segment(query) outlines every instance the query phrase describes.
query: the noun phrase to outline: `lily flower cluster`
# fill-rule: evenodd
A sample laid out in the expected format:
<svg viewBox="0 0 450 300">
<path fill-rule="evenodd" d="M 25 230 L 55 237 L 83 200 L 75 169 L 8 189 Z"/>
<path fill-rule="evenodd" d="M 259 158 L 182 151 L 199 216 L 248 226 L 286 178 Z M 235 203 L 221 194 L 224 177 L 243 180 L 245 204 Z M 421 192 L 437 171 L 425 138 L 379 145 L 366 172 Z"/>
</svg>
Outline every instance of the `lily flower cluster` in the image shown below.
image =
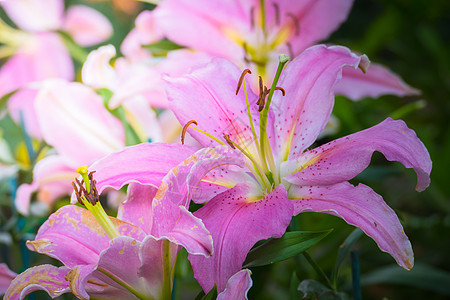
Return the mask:
<svg viewBox="0 0 450 300">
<path fill-rule="evenodd" d="M 17 209 L 26 216 L 33 193 L 49 205 L 63 195 L 72 194 L 72 203 L 55 211 L 40 228 L 34 240 L 26 242 L 28 249 L 58 259 L 63 266 L 43 265 L 32 267 L 12 279 L 4 299 L 22 299 L 33 291 L 44 290 L 53 298 L 69 292 L 82 299 L 170 299 L 174 283 L 174 272 L 179 249 L 186 249 L 196 279 L 206 294 L 216 288 L 218 299 L 245 299 L 252 284 L 251 271 L 242 267 L 246 257 L 257 241 L 284 236 L 293 216 L 306 212 L 319 212 L 334 215 L 359 228 L 375 241 L 381 250 L 390 254 L 402 268 L 411 269 L 414 263 L 413 249 L 396 214 L 375 191 L 363 184 L 355 185 L 349 182 L 369 165 L 373 152 L 379 151 L 390 161 L 397 161 L 417 174 L 417 191 L 423 191 L 429 184 L 432 164 L 427 148 L 403 121 L 389 118 L 365 130 L 319 145 L 316 141 L 330 120 L 336 94 L 343 94 L 352 99 L 386 94 L 409 95 L 418 93 L 385 67 L 370 64 L 369 59 L 342 46 L 313 44 L 328 37 L 345 19 L 353 1 L 206 1 L 163 0 L 154 10 L 141 13 L 136 20 L 136 26 L 124 40 L 121 50 L 124 55 L 111 63 L 117 52 L 112 45 L 102 46 L 86 56 L 81 72 L 81 82 L 73 82 L 73 64 L 61 40 L 70 34 L 72 43 L 86 46 L 105 40 L 111 29 L 106 18 L 86 7 L 70 7 L 64 15 L 63 1 L 49 0 L 50 9 L 43 11 L 37 0 L 8 0 L 0 3 L 8 15 L 24 32 L 1 23 L 0 37 L 13 56 L 0 69 L 1 95 L 12 93 L 8 103 L 9 112 L 30 136 L 54 148 L 34 166 L 33 182 L 19 186 L 16 199 Z M 114 191 L 127 190 L 116 217 L 109 217 L 101 205 L 101 195 Z M 175 49 L 162 58 L 155 57 L 142 46 L 159 42 L 166 38 L 189 49 Z M 32 65 L 36 68 L 32 78 L 12 74 Z M 32 62 L 47 62 L 56 68 L 43 68 Z M 202 207 L 190 212 L 192 201 Z M 96 31 L 82 27 L 88 25 L 101 28 Z M 28 46 L 31 40 L 44 48 Z M 181 143 L 169 143 L 181 135 Z M 43 69 L 56 72 L 43 75 Z"/>
</svg>

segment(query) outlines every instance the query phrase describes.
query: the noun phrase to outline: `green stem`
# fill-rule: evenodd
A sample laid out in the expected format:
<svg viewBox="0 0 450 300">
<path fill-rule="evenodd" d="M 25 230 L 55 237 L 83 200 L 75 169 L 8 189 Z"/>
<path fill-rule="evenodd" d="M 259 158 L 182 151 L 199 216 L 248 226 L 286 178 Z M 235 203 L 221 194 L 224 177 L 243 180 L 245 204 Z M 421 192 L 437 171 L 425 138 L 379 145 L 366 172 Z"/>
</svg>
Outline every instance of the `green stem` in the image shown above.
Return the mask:
<svg viewBox="0 0 450 300">
<path fill-rule="evenodd" d="M 323 271 L 317 264 L 307 251 L 305 251 L 302 253 L 306 259 L 314 269 L 321 278 L 329 288 L 334 290 L 334 288 L 329 279 Z"/>
<path fill-rule="evenodd" d="M 170 246 L 170 241 L 166 240 L 164 240 L 162 245 L 163 251 L 163 280 L 162 295 L 162 299 L 165 300 L 171 300 L 171 267 Z"/>
</svg>

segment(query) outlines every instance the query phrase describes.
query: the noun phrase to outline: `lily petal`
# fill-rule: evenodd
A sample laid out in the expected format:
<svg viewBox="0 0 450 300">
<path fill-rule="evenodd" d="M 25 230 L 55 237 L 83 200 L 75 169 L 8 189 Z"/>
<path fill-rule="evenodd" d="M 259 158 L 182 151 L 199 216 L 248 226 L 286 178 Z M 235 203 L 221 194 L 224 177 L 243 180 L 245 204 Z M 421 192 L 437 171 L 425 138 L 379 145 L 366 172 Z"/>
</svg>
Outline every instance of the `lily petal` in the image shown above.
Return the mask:
<svg viewBox="0 0 450 300">
<path fill-rule="evenodd" d="M 327 39 L 347 18 L 353 4 L 353 0 L 325 0 L 303 1 L 297 1 L 293 2 L 288 0 L 274 2 L 278 4 L 281 13 L 280 24 L 289 23 L 293 27 L 298 26 L 298 33 L 295 28 L 289 39 L 293 52 L 297 55 L 300 54 L 303 50 L 320 41 Z M 274 12 L 271 16 L 275 16 Z"/>
<path fill-rule="evenodd" d="M 116 82 L 116 73 L 113 67 L 111 66 L 110 61 L 116 55 L 116 51 L 113 45 L 106 45 L 90 52 L 82 68 L 82 79 L 83 83 L 92 87 L 97 88 L 110 88 L 115 86 Z"/>
<path fill-rule="evenodd" d="M 96 172 L 95 177 L 97 181 L 97 188 L 100 194 L 106 187 L 111 187 L 115 189 L 119 189 L 126 184 L 134 182 L 142 184 L 153 185 L 155 188 L 159 186 L 163 178 L 170 170 L 192 154 L 196 152 L 196 148 L 184 145 L 176 144 L 152 143 L 146 143 L 128 147 L 123 150 L 109 155 L 95 162 L 89 169 Z"/>
<path fill-rule="evenodd" d="M 353 53 L 347 48 L 339 46 L 330 46 L 318 45 L 307 49 L 286 67 L 282 74 L 278 85 L 286 90 L 286 98 L 279 93 L 274 94 L 272 106 L 275 119 L 275 136 L 277 151 L 281 156 L 281 160 L 297 156 L 313 143 L 319 134 L 326 125 L 331 113 L 334 102 L 334 87 L 341 77 L 342 67 L 349 66 L 355 68 L 359 66 L 366 67 L 368 61 L 366 56 L 360 56 Z"/>
<path fill-rule="evenodd" d="M 65 293 L 70 292 L 69 283 L 65 278 L 70 269 L 63 267 L 59 268 L 51 265 L 42 265 L 30 268 L 17 276 L 12 282 L 4 297 L 5 300 L 9 300 L 24 299 L 28 294 L 38 290 L 44 290 L 53 298 L 57 297 Z"/>
<path fill-rule="evenodd" d="M 12 281 L 18 274 L 12 271 L 8 268 L 7 264 L 3 263 L 0 263 L 0 295 L 4 295 L 6 291 L 10 285 Z"/>
<path fill-rule="evenodd" d="M 5 0 L 7 1 L 2 1 L 0 5 L 4 8 L 9 17 L 21 28 L 27 31 L 34 32 L 48 31 L 60 29 L 63 17 L 64 9 L 64 0 L 46 0 L 44 6 L 41 0 Z"/>
<path fill-rule="evenodd" d="M 379 124 L 370 128 L 336 140 L 304 153 L 298 159 L 285 162 L 282 166 L 282 175 L 286 176 L 283 180 L 300 185 L 324 185 L 337 183 L 349 180 L 364 170 L 369 164 L 373 151 L 380 151 L 390 161 L 398 161 L 408 168 L 413 168 L 417 175 L 417 183 L 416 190 L 423 191 L 430 183 L 430 175 L 432 164 L 428 151 L 413 130 L 409 129 L 403 121 L 389 118 Z"/>
<path fill-rule="evenodd" d="M 227 36 L 224 29 L 225 25 L 235 24 L 233 25 L 248 28 L 250 25 L 250 17 L 241 17 L 243 14 L 249 16 L 250 12 L 250 6 L 247 11 L 241 9 L 242 4 L 237 1 L 188 1 L 184 0 L 180 1 L 170 1 L 165 1 L 158 5 L 154 12 L 154 17 L 157 23 L 167 37 L 178 44 L 207 52 L 215 56 L 240 59 L 244 52 L 243 47 L 232 40 Z M 209 16 L 214 12 L 214 20 Z M 212 39 L 215 43 L 211 43 Z"/>
<path fill-rule="evenodd" d="M 313 211 L 326 213 L 337 216 L 345 220 L 349 224 L 356 226 L 363 230 L 367 235 L 373 238 L 381 250 L 392 255 L 399 265 L 408 270 L 412 268 L 414 263 L 413 253 L 410 242 L 405 234 L 396 214 L 384 201 L 381 196 L 377 194 L 367 186 L 360 184 L 356 187 L 347 182 L 326 186 L 292 186 L 289 191 L 289 198 L 294 199 L 294 215 L 303 212 Z"/>
<path fill-rule="evenodd" d="M 71 5 L 68 10 L 64 21 L 63 28 L 65 31 L 69 32 L 75 41 L 82 46 L 91 46 L 107 40 L 112 35 L 113 31 L 112 25 L 106 17 L 98 11 L 83 5 Z"/>
<path fill-rule="evenodd" d="M 154 215 L 153 221 L 152 234 L 158 238 L 163 238 L 168 240 L 173 243 L 183 246 L 188 252 L 194 255 L 202 255 L 206 257 L 212 256 L 213 248 L 213 241 L 210 233 L 205 227 L 201 219 L 196 217 L 183 206 L 176 206 L 173 202 L 163 201 L 160 202 L 156 200 L 153 205 Z"/>
<path fill-rule="evenodd" d="M 148 299 L 151 294 L 151 290 L 142 274 L 138 271 L 142 264 L 140 251 L 143 246 L 141 242 L 129 237 L 121 236 L 114 239 L 110 242 L 110 246 L 101 253 L 96 270 L 96 278 L 100 279 L 107 284 L 120 290 L 124 290 L 139 297 L 139 299 Z M 101 277 L 99 273 L 103 275 Z"/>
<path fill-rule="evenodd" d="M 108 247 L 109 243 L 109 239 L 92 214 L 86 209 L 71 205 L 68 205 L 63 207 L 49 217 L 49 218 L 40 228 L 34 241 L 28 241 L 27 246 L 30 250 L 45 254 L 61 261 L 69 268 L 73 268 L 79 265 L 95 265 L 102 250 Z M 141 240 L 145 237 L 145 233 L 137 227 L 119 220 L 115 218 L 111 218 L 118 230 L 120 234 L 132 237 L 136 239 Z"/>
<path fill-rule="evenodd" d="M 141 228 L 146 234 L 150 234 L 151 232 L 153 220 L 153 214 L 152 203 L 153 199 L 156 194 L 157 190 L 153 185 L 147 185 L 135 183 L 130 183 L 127 192 L 127 199 L 120 204 L 118 211 L 117 218 Z"/>
<path fill-rule="evenodd" d="M 218 295 L 217 300 L 238 299 L 248 299 L 247 294 L 252 285 L 252 281 L 250 276 L 252 272 L 248 269 L 245 269 L 238 272 L 231 277 L 228 281 L 226 287 L 224 291 Z"/>
<path fill-rule="evenodd" d="M 218 195 L 197 211 L 195 215 L 203 220 L 212 235 L 214 243 L 214 252 L 212 258 L 207 258 L 199 256 L 189 256 L 196 277 L 204 291 L 209 291 L 216 283 L 219 293 L 224 290 L 229 279 L 240 270 L 248 252 L 257 241 L 273 237 L 280 237 L 285 231 L 292 217 L 293 204 L 287 197 L 284 187 L 280 185 L 262 199 L 258 200 L 252 200 L 249 188 L 245 185 L 240 185 Z"/>
<path fill-rule="evenodd" d="M 59 80 L 47 81 L 46 86 L 39 93 L 36 100 L 35 106 L 41 128 L 45 141 L 56 148 L 57 152 L 66 157 L 75 165 L 91 164 L 95 160 L 108 154 L 123 148 L 125 144 L 125 135 L 120 121 L 109 113 L 104 106 L 102 98 L 89 88 L 79 83 L 71 82 L 71 83 Z"/>
<path fill-rule="evenodd" d="M 383 95 L 390 94 L 402 97 L 402 96 L 417 95 L 421 92 L 406 84 L 400 77 L 382 65 L 372 63 L 365 74 L 357 70 L 350 68 L 344 68 L 341 81 L 336 85 L 335 92 L 337 94 L 341 94 L 353 100 L 358 100 L 367 97 L 377 98 Z"/>
</svg>

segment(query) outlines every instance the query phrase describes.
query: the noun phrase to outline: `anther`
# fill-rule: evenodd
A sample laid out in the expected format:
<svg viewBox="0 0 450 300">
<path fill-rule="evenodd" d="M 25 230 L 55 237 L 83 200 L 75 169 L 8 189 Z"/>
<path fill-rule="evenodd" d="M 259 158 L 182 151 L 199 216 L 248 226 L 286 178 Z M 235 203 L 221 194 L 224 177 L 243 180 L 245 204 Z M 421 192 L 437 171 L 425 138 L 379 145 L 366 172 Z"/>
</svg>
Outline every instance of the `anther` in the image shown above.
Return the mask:
<svg viewBox="0 0 450 300">
<path fill-rule="evenodd" d="M 250 9 L 250 20 L 251 28 L 252 30 L 255 26 L 255 21 L 254 14 L 255 8 L 253 5 Z"/>
<path fill-rule="evenodd" d="M 236 95 L 238 95 L 238 93 L 243 82 L 244 78 L 247 73 L 249 74 L 253 74 L 252 73 L 249 69 L 245 69 L 240 76 L 237 87 L 236 91 Z"/>
<path fill-rule="evenodd" d="M 288 14 L 287 12 L 287 16 L 292 18 L 293 21 L 295 26 L 295 34 L 297 37 L 300 33 L 300 23 L 298 19 L 294 14 L 289 12 Z"/>
<path fill-rule="evenodd" d="M 181 143 L 184 144 L 186 131 L 187 131 L 188 127 L 192 124 L 198 125 L 198 124 L 195 120 L 191 120 L 185 125 L 184 126 L 182 130 L 181 139 Z"/>
<path fill-rule="evenodd" d="M 272 4 L 274 8 L 275 12 L 275 21 L 277 26 L 281 25 L 280 24 L 280 14 L 279 5 L 277 3 L 273 2 Z"/>
<path fill-rule="evenodd" d="M 224 135 L 224 138 L 226 141 L 231 147 L 231 148 L 236 149 L 236 148 L 231 140 L 229 135 Z"/>
<path fill-rule="evenodd" d="M 82 182 L 75 178 L 75 182 L 71 182 L 74 189 L 77 199 L 79 203 L 85 205 L 83 199 L 84 199 L 90 203 L 90 204 L 95 205 L 98 201 L 99 203 L 99 197 L 98 192 L 96 188 L 96 180 L 93 179 L 93 175 L 96 171 L 93 171 L 89 173 L 88 178 L 90 184 L 91 190 L 88 192 L 85 187 L 84 187 Z M 85 184 L 86 186 L 86 181 Z"/>
<path fill-rule="evenodd" d="M 295 57 L 291 43 L 287 42 L 286 45 L 288 49 L 289 55 L 289 56 L 294 57 Z"/>
<path fill-rule="evenodd" d="M 274 91 L 275 90 L 280 90 L 281 91 L 283 96 L 285 96 L 285 90 L 281 87 L 275 87 Z"/>
</svg>

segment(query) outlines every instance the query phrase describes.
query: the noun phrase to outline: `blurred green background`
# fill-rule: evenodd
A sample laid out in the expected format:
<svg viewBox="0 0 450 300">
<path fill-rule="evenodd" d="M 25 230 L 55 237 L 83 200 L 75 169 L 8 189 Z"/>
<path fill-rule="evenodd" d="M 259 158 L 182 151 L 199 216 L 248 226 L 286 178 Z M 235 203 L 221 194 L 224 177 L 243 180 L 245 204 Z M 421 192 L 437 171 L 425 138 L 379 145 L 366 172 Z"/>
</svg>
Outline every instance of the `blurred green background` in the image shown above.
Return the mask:
<svg viewBox="0 0 450 300">
<path fill-rule="evenodd" d="M 431 186 L 421 194 L 414 190 L 416 180 L 414 172 L 396 163 L 387 162 L 382 155 L 376 153 L 369 168 L 351 182 L 367 184 L 384 197 L 385 201 L 396 210 L 411 241 L 415 254 L 416 267 L 410 272 L 403 271 L 388 254 L 382 253 L 371 239 L 363 235 L 353 246 L 359 253 L 363 299 L 449 299 L 450 292 L 450 184 L 446 182 L 450 163 L 450 0 L 356 0 L 347 21 L 326 42 L 344 45 L 356 51 L 367 54 L 371 61 L 383 64 L 399 75 L 409 84 L 422 92 L 421 96 L 399 98 L 392 96 L 384 96 L 377 99 L 364 99 L 358 102 L 353 102 L 343 97 L 337 97 L 334 114 L 340 121 L 339 131 L 333 136 L 318 142 L 323 142 L 373 126 L 389 116 L 402 119 L 414 130 L 429 150 L 433 163 Z M 320 279 L 304 258 L 300 256 L 266 267 L 252 268 L 254 284 L 249 294 L 249 299 L 302 299 L 301 294 L 295 291 L 298 283 L 305 279 Z M 339 246 L 354 229 L 338 218 L 322 214 L 306 213 L 296 217 L 291 226 L 301 230 L 335 229 L 323 241 L 309 251 L 327 275 L 331 274 Z M 99 9 L 113 22 L 115 33 L 113 40 L 107 42 L 118 47 L 124 37 L 134 25 L 134 18 L 140 10 L 153 8 L 148 4 L 139 3 L 137 7 L 131 7 L 127 13 L 115 6 L 109 1 L 85 1 L 67 0 L 68 5 L 83 3 Z M 348 256 L 342 265 L 338 282 L 339 289 L 351 296 L 351 274 L 350 261 Z M 201 288 L 193 281 L 179 281 L 176 293 L 178 299 L 192 299 Z M 31 265 L 49 260 L 41 255 L 31 255 Z M 185 275 L 189 270 L 189 265 L 181 265 L 178 272 Z M 46 299 L 45 293 L 34 293 L 32 297 Z M 327 295 L 319 299 L 338 299 L 339 295 Z M 2 247 L 3 257 L 11 257 L 6 248 Z M 15 271 L 21 271 L 21 266 L 10 262 Z M 73 296 L 63 296 L 69 300 Z"/>
</svg>

